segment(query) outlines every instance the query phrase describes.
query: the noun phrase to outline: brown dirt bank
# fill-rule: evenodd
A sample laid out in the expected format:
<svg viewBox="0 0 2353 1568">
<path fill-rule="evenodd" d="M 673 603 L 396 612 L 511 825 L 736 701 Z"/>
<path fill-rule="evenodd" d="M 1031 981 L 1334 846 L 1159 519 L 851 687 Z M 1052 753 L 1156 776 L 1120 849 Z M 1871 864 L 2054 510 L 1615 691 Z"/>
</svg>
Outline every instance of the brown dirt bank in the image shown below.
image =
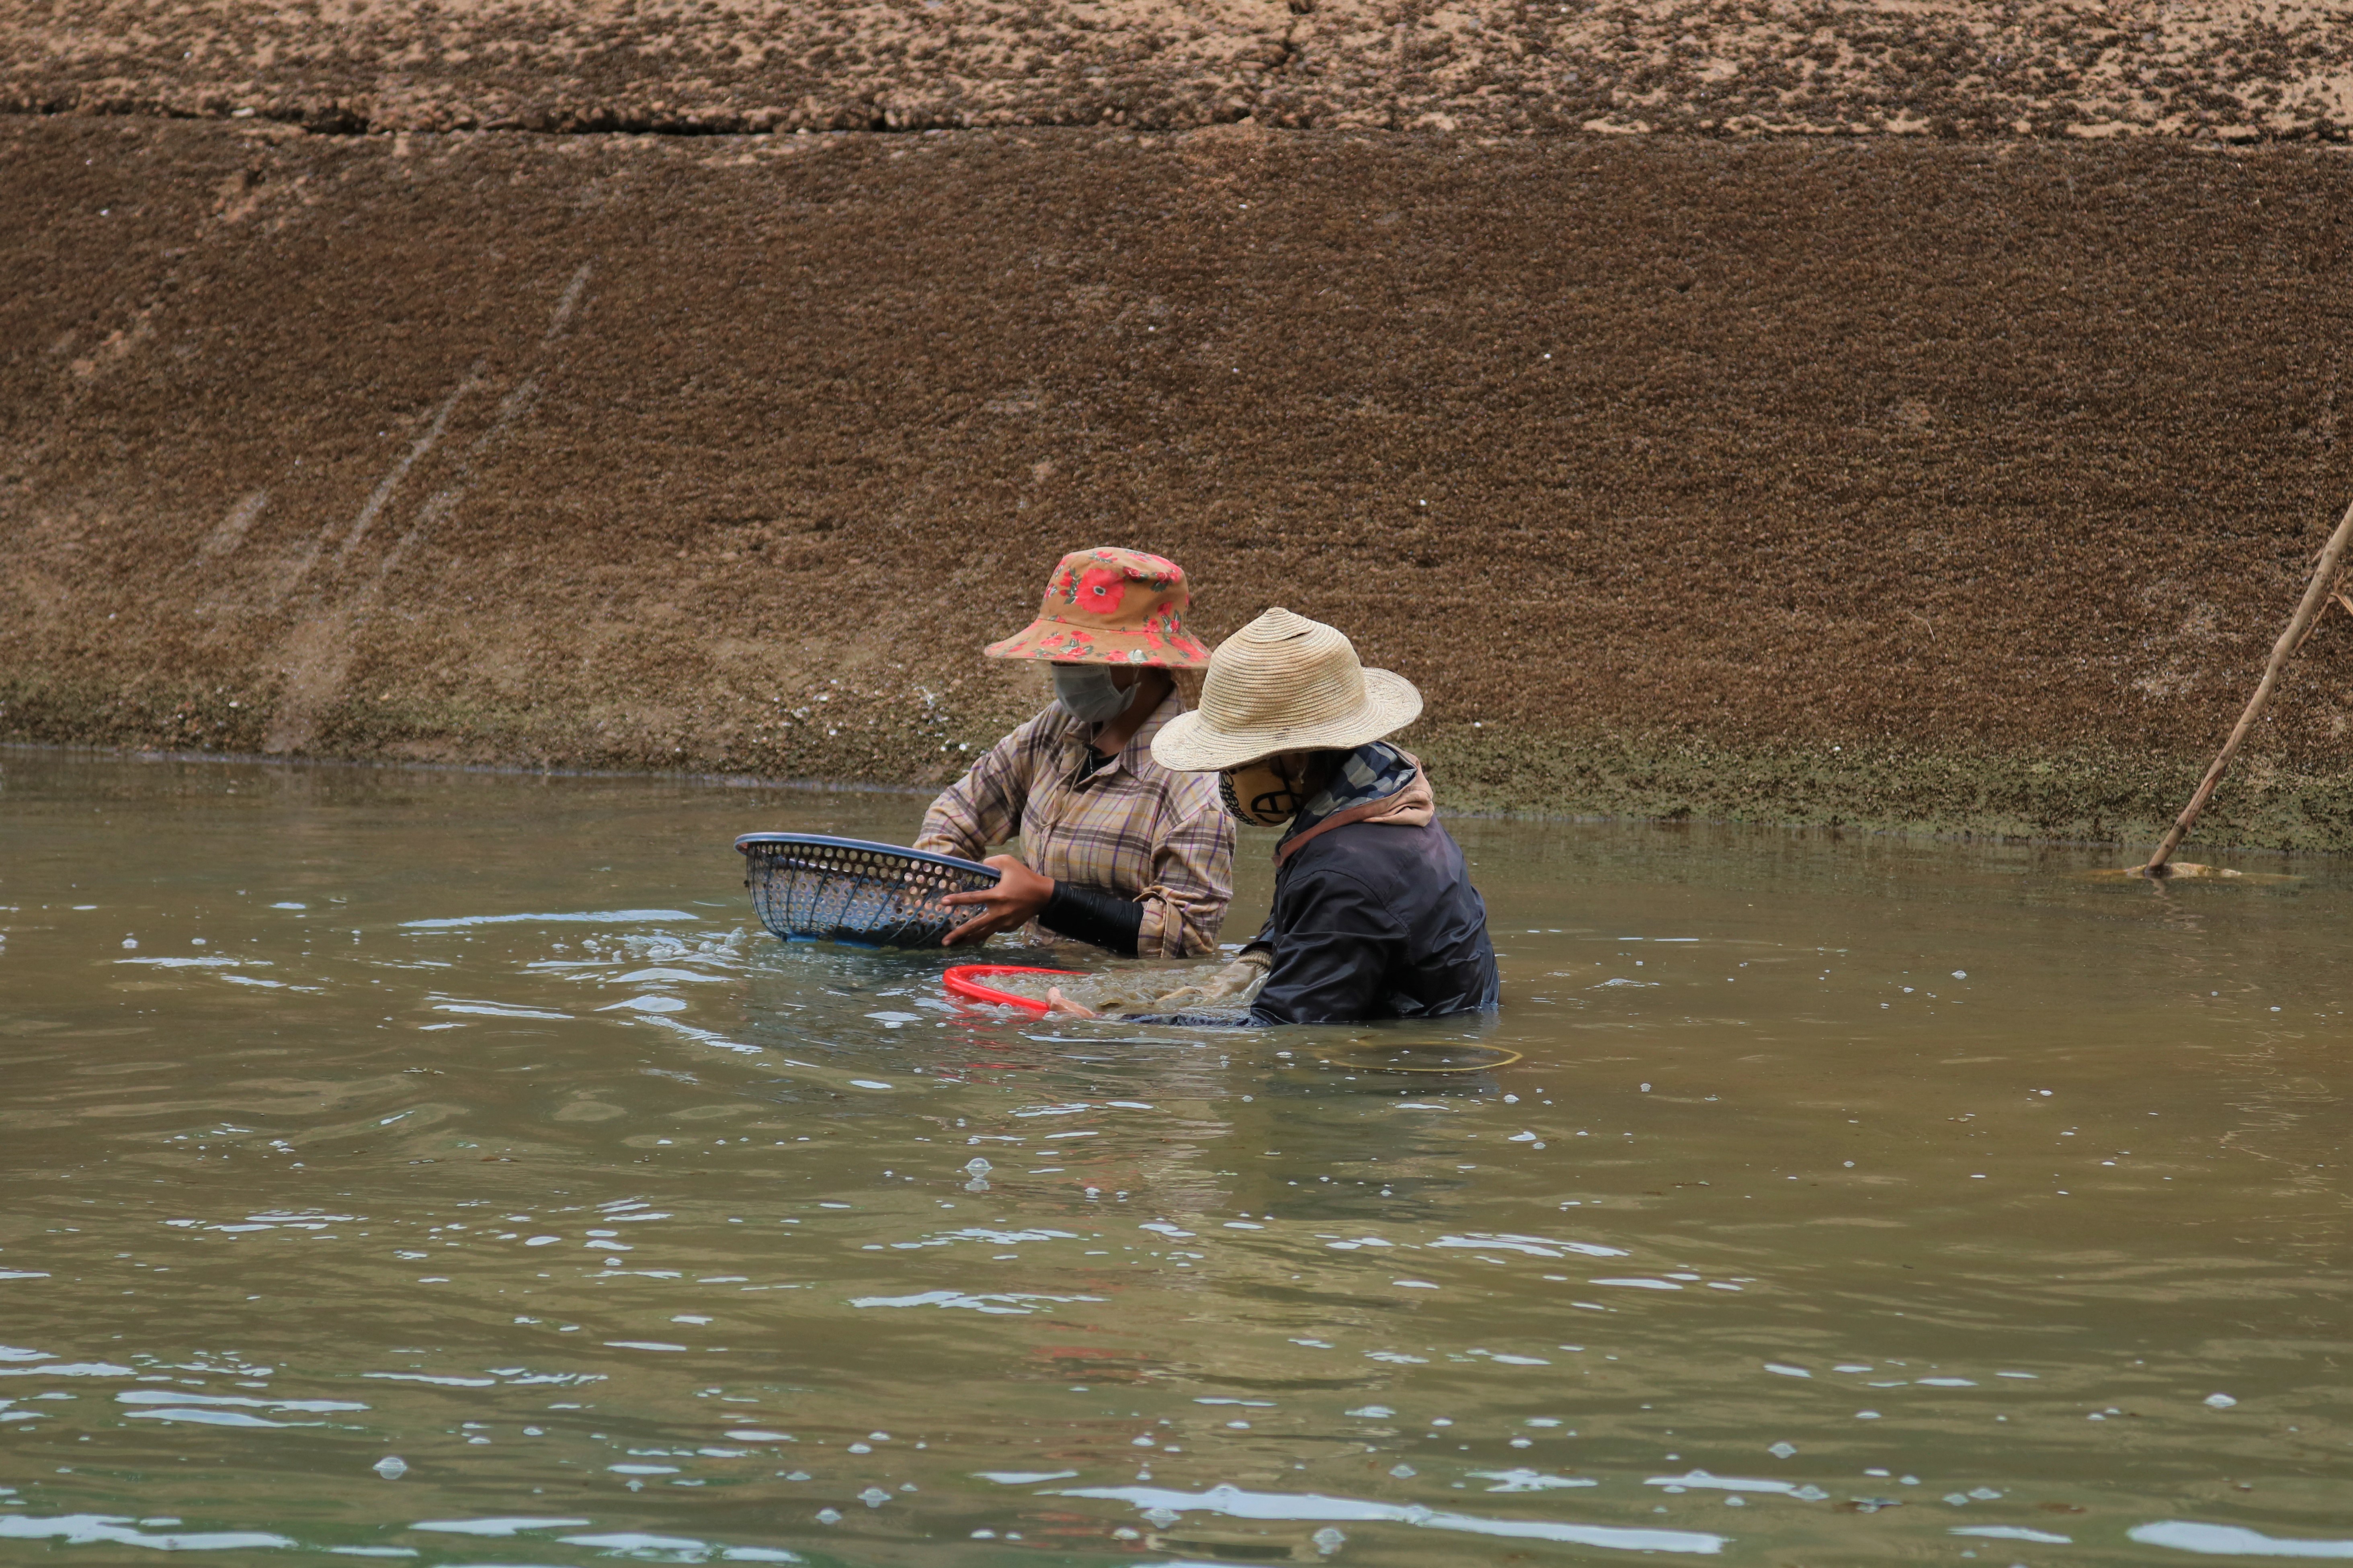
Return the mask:
<svg viewBox="0 0 2353 1568">
<path fill-rule="evenodd" d="M 2341 0 L 2019 1 L 1997 7 L 1963 0 L 20 0 L 0 16 L 0 110 L 265 117 L 337 131 L 496 129 L 766 132 L 1113 124 L 1167 131 L 1251 117 L 1265 126 L 1510 132 L 1653 130 L 1717 135 L 1882 132 L 1967 137 L 2158 135 L 2342 140 L 2353 127 L 2353 6 Z"/>
<path fill-rule="evenodd" d="M 2353 160 L 2327 148 L 2202 153 L 2167 143 L 1725 142 L 1658 138 L 1507 142 L 1223 131 L 1170 139 L 1098 132 L 748 138 L 313 137 L 254 124 L 0 119 L 0 738 L 923 781 L 944 776 L 1036 695 L 975 651 L 1027 614 L 1047 563 L 1067 547 L 1114 539 L 1169 552 L 1194 571 L 1212 633 L 1277 602 L 1336 621 L 1431 698 L 1424 744 L 1457 805 L 2116 836 L 2168 816 L 2244 694 L 2353 479 L 2344 437 Z M 2324 622 L 2202 840 L 2353 847 L 2353 618 Z"/>
</svg>

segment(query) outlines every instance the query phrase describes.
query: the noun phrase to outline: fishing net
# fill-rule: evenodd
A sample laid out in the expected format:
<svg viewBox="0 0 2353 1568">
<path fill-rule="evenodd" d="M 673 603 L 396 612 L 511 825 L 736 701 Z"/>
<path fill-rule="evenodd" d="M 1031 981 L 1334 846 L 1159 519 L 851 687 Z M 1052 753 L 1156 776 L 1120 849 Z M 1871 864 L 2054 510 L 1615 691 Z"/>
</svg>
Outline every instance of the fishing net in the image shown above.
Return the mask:
<svg viewBox="0 0 2353 1568">
<path fill-rule="evenodd" d="M 1429 1075 L 1461 1075 L 1482 1073 L 1511 1066 L 1524 1059 L 1522 1053 L 1506 1048 L 1459 1041 L 1404 1041 L 1377 1038 L 1357 1040 L 1322 1050 L 1315 1058 L 1323 1065 L 1355 1073 Z"/>
<path fill-rule="evenodd" d="M 1050 989 L 1059 988 L 1063 997 L 1105 1017 L 1181 1015 L 1188 1020 L 1237 1023 L 1246 1018 L 1252 1000 L 1265 980 L 1265 965 L 1236 963 L 1216 969 L 1201 965 L 1126 967 L 1088 973 L 997 972 L 986 982 L 993 989 L 1039 1002 L 1047 1001 Z"/>
<path fill-rule="evenodd" d="M 742 836 L 734 847 L 745 856 L 746 881 L 756 913 L 766 929 L 785 941 L 838 942 L 868 947 L 917 947 L 937 945 L 949 930 L 973 915 L 971 909 L 948 909 L 939 901 L 948 894 L 977 890 L 996 885 L 999 873 L 977 863 L 885 844 L 815 835 L 765 833 Z"/>
</svg>

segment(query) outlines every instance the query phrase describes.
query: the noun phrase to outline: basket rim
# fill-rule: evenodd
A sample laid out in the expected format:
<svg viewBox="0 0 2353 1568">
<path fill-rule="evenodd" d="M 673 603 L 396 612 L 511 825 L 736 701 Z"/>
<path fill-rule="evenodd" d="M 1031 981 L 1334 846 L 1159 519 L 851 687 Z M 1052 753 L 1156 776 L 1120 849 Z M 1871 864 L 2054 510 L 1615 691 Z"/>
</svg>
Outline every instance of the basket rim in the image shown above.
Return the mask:
<svg viewBox="0 0 2353 1568">
<path fill-rule="evenodd" d="M 733 842 L 736 851 L 748 855 L 754 848 L 769 846 L 857 850 L 879 853 L 914 862 L 928 864 L 983 877 L 993 882 L 1002 879 L 997 869 L 974 861 L 893 844 L 824 835 L 757 831 L 739 836 Z"/>
</svg>

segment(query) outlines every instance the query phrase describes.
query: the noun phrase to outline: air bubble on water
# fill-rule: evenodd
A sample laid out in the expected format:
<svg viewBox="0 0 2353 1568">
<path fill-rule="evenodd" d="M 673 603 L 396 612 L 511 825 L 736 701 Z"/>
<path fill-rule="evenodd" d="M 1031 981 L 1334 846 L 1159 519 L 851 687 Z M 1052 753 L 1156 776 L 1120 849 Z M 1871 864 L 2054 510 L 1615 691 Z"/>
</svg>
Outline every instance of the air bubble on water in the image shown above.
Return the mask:
<svg viewBox="0 0 2353 1568">
<path fill-rule="evenodd" d="M 2237 1402 L 2232 1396 L 2220 1392 L 2208 1395 L 2203 1402 L 2206 1405 L 2217 1409 L 2226 1409 L 2233 1407 Z"/>
<path fill-rule="evenodd" d="M 828 1507 L 819 1510 L 815 1517 L 819 1522 L 830 1525 L 839 1522 L 842 1516 L 839 1510 Z"/>
<path fill-rule="evenodd" d="M 1345 1542 L 1346 1538 L 1344 1532 L 1335 1528 L 1327 1526 L 1317 1531 L 1311 1538 L 1311 1542 L 1319 1552 L 1327 1555 L 1336 1552 Z"/>
<path fill-rule="evenodd" d="M 1787 1441 L 1778 1441 L 1769 1447 L 1767 1451 L 1775 1457 L 1785 1459 L 1792 1457 L 1799 1451 L 1796 1446 Z"/>
<path fill-rule="evenodd" d="M 1799 1500 L 1810 1501 L 1824 1500 L 1829 1494 L 1818 1487 L 1809 1484 L 1797 1489 L 1788 1495 Z"/>
<path fill-rule="evenodd" d="M 1388 1473 L 1392 1478 L 1401 1479 L 1413 1478 L 1418 1472 L 1409 1465 L 1400 1462 L 1391 1468 Z"/>
<path fill-rule="evenodd" d="M 396 1479 L 405 1475 L 408 1468 L 404 1460 L 396 1456 L 386 1456 L 376 1462 L 372 1468 L 382 1478 L 387 1480 Z"/>
<path fill-rule="evenodd" d="M 1962 970 L 1957 970 L 1950 973 L 1953 978 L 1957 979 L 1964 979 L 1968 978 L 1967 972 Z"/>
<path fill-rule="evenodd" d="M 981 1175 L 993 1168 L 990 1163 L 984 1158 L 976 1157 L 965 1163 L 965 1169 L 976 1176 Z"/>
<path fill-rule="evenodd" d="M 1143 1518 L 1156 1529 L 1165 1529 L 1177 1521 L 1181 1516 L 1175 1511 L 1160 1506 L 1144 1511 Z"/>
<path fill-rule="evenodd" d="M 891 1494 L 878 1487 L 871 1486 L 858 1494 L 859 1500 L 864 1501 L 870 1509 L 877 1509 L 891 1499 Z"/>
</svg>

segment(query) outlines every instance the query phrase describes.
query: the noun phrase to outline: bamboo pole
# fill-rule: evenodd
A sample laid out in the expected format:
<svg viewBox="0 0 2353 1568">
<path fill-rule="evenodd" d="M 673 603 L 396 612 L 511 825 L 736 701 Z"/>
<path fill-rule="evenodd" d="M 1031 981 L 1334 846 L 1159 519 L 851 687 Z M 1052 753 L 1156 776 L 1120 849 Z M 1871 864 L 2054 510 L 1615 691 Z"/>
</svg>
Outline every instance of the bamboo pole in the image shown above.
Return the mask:
<svg viewBox="0 0 2353 1568">
<path fill-rule="evenodd" d="M 2168 861 L 2193 826 L 2228 766 L 2274 693 L 2288 658 L 2300 645 L 2318 614 L 2329 602 L 2335 579 L 2349 542 L 2353 543 L 2353 505 L 2349 508 L 2323 549 L 2310 582 L 2293 616 L 2276 641 L 2257 689 L 2182 813 L 2141 870 L 2142 875 L 2161 879 L 2169 874 Z"/>
</svg>

